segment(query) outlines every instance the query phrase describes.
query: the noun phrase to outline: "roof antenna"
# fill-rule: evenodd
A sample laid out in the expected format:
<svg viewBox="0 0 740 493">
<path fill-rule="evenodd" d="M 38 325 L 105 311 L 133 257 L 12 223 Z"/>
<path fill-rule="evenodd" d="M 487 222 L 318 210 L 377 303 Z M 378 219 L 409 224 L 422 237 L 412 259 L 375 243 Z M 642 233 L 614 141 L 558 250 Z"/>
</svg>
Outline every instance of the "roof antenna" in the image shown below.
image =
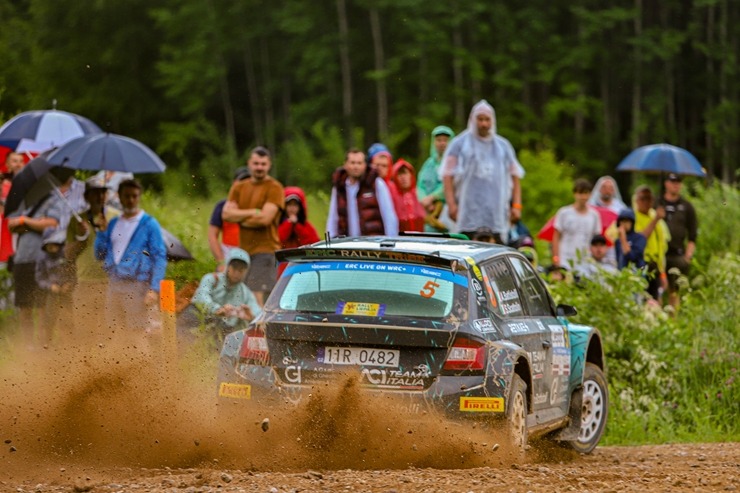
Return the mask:
<svg viewBox="0 0 740 493">
<path fill-rule="evenodd" d="M 330 234 L 327 230 L 325 233 L 325 242 L 327 246 L 331 246 L 331 239 Z"/>
<path fill-rule="evenodd" d="M 55 110 L 57 109 L 57 100 L 55 97 L 52 101 L 52 109 Z"/>
</svg>

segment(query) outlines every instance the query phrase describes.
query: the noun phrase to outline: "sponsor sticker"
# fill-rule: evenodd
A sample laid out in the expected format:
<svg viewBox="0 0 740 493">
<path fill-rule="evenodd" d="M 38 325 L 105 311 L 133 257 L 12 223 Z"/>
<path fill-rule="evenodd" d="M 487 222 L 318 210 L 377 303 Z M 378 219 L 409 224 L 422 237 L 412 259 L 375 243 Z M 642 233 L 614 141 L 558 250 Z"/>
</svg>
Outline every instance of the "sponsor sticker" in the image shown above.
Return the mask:
<svg viewBox="0 0 740 493">
<path fill-rule="evenodd" d="M 245 384 L 238 384 L 232 383 L 222 382 L 219 387 L 218 395 L 221 397 L 233 398 L 242 399 L 251 399 L 251 385 Z"/>
<path fill-rule="evenodd" d="M 480 269 L 473 258 L 468 256 L 464 258 L 471 267 L 474 273 L 476 278 L 479 280 L 483 280 L 483 277 Z"/>
<path fill-rule="evenodd" d="M 565 376 L 570 375 L 570 366 L 571 354 L 569 348 L 563 348 L 557 347 L 553 349 L 552 362 L 552 372 L 554 376 Z"/>
<path fill-rule="evenodd" d="M 508 326 L 509 330 L 513 333 L 526 333 L 530 330 L 529 329 L 526 323 L 518 322 L 514 322 L 516 323 L 509 323 Z"/>
<path fill-rule="evenodd" d="M 562 326 L 558 325 L 548 325 L 551 333 L 551 341 L 553 347 L 567 347 L 567 344 L 564 330 Z"/>
<path fill-rule="evenodd" d="M 491 320 L 487 318 L 482 319 L 477 319 L 473 321 L 474 328 L 482 333 L 495 332 L 495 328 Z"/>
<path fill-rule="evenodd" d="M 339 302 L 335 313 L 338 314 L 350 315 L 373 316 L 383 316 L 385 311 L 386 305 L 384 304 L 357 302 Z"/>
<path fill-rule="evenodd" d="M 500 397 L 460 397 L 459 406 L 460 411 L 469 412 L 504 412 L 504 398 Z"/>
</svg>

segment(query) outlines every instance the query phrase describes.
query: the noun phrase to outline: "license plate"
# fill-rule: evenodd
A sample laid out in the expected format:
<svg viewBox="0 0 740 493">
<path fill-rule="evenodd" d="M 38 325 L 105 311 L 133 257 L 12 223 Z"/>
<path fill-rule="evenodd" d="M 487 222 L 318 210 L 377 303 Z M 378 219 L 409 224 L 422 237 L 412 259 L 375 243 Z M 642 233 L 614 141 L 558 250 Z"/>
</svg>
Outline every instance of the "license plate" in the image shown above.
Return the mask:
<svg viewBox="0 0 740 493">
<path fill-rule="evenodd" d="M 398 367 L 400 358 L 400 350 L 386 350 L 370 348 L 325 347 L 319 350 L 318 359 L 318 363 L 342 365 L 357 365 L 387 367 Z"/>
</svg>

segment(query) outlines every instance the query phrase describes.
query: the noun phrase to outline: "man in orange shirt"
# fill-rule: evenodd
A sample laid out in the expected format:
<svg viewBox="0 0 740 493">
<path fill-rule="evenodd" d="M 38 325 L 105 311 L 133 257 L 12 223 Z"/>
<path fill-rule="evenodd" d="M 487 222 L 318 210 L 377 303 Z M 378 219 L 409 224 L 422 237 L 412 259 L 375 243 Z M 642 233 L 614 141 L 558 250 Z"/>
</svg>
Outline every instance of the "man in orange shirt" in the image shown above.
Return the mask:
<svg viewBox="0 0 740 493">
<path fill-rule="evenodd" d="M 265 148 L 260 146 L 253 149 L 247 163 L 251 177 L 233 184 L 222 214 L 223 221 L 240 222 L 240 231 L 239 246 L 250 254 L 252 261 L 246 283 L 255 295 L 261 306 L 275 285 L 277 275 L 275 253 L 281 245 L 278 233 L 278 228 L 281 212 L 285 207 L 283 186 L 268 174 L 271 167 L 271 153 Z"/>
</svg>

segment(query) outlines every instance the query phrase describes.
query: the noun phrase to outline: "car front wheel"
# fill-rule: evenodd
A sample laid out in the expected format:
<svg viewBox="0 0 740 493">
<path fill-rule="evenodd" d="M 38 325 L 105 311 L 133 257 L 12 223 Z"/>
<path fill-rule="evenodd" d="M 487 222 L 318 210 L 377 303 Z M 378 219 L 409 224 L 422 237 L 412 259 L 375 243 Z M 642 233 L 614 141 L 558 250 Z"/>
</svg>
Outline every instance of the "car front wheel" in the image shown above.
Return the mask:
<svg viewBox="0 0 740 493">
<path fill-rule="evenodd" d="M 597 365 L 587 362 L 584 373 L 581 425 L 578 439 L 569 443 L 573 448 L 581 453 L 590 453 L 597 445 L 605 430 L 608 412 L 608 386 L 602 370 Z"/>
<path fill-rule="evenodd" d="M 528 411 L 527 392 L 527 386 L 518 374 L 514 374 L 512 380 L 506 414 L 508 422 L 508 428 L 511 441 L 521 452 L 525 451 L 527 445 L 528 437 L 526 421 Z"/>
</svg>

